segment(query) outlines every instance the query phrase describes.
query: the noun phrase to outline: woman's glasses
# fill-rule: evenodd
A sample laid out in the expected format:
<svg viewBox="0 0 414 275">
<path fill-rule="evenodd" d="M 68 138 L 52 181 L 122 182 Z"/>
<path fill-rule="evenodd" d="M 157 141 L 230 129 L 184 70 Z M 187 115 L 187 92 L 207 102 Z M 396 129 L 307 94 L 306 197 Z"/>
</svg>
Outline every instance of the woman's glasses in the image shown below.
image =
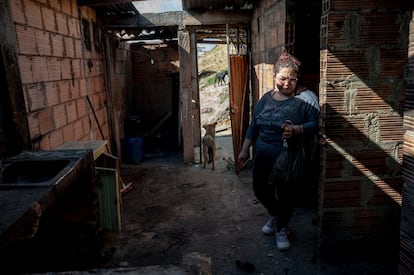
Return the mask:
<svg viewBox="0 0 414 275">
<path fill-rule="evenodd" d="M 276 78 L 278 79 L 278 80 L 282 82 L 284 82 L 288 81 L 289 83 L 296 84 L 298 80 L 298 78 L 290 77 L 285 77 L 281 76 Z"/>
</svg>

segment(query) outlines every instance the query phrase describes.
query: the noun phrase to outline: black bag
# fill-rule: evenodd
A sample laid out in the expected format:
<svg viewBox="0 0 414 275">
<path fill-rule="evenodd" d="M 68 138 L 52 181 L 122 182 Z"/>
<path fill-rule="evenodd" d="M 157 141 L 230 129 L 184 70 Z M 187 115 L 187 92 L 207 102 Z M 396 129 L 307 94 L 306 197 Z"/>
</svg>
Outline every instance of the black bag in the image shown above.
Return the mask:
<svg viewBox="0 0 414 275">
<path fill-rule="evenodd" d="M 284 138 L 282 149 L 280 153 L 277 157 L 275 161 L 271 172 L 269 178 L 269 183 L 274 184 L 277 180 L 281 180 L 285 182 L 297 182 L 304 178 L 305 170 L 305 153 L 302 140 L 296 142 L 292 141 L 294 140 L 288 141 Z"/>
</svg>

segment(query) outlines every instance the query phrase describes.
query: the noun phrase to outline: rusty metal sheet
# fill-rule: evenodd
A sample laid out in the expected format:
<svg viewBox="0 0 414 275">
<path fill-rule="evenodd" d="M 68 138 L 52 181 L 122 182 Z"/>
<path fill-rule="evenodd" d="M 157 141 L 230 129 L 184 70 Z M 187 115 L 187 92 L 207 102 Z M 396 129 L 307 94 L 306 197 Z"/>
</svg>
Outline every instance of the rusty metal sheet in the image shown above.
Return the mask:
<svg viewBox="0 0 414 275">
<path fill-rule="evenodd" d="M 233 146 L 235 164 L 238 163 L 238 155 L 240 151 L 249 122 L 249 108 L 248 77 L 248 60 L 247 55 L 230 55 L 230 113 L 232 130 Z M 237 164 L 236 166 L 236 173 L 239 172 Z"/>
</svg>

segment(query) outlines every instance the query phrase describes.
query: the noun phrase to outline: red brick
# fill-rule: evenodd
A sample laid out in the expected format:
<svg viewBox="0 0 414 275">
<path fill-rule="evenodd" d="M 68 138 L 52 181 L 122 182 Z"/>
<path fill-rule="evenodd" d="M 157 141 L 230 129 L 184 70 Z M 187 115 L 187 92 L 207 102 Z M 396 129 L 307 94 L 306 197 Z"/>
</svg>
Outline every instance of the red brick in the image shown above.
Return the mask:
<svg viewBox="0 0 414 275">
<path fill-rule="evenodd" d="M 57 82 L 49 82 L 47 83 L 46 84 L 46 97 L 48 106 L 53 106 L 59 103 L 58 90 L 58 86 Z"/>
<path fill-rule="evenodd" d="M 72 80 L 71 78 L 70 83 L 70 88 L 72 92 L 72 99 L 75 99 L 80 97 L 79 80 L 80 79 L 74 79 Z"/>
<path fill-rule="evenodd" d="M 24 2 L 25 8 L 25 15 L 27 19 L 27 25 L 30 26 L 41 29 L 43 28 L 42 19 L 41 9 L 39 4 L 34 2 L 35 1 L 27 0 Z"/>
<path fill-rule="evenodd" d="M 37 109 L 43 108 L 47 106 L 46 95 L 46 88 L 44 83 L 43 82 L 41 83 L 37 83 L 26 87 L 27 107 L 30 111 L 39 110 Z"/>
<path fill-rule="evenodd" d="M 88 112 L 86 98 L 81 98 L 76 101 L 77 111 L 78 117 L 83 117 L 87 115 L 87 110 Z"/>
<path fill-rule="evenodd" d="M 67 142 L 75 140 L 74 137 L 74 123 L 71 123 L 67 125 L 63 128 L 63 134 L 64 142 Z"/>
<path fill-rule="evenodd" d="M 60 80 L 61 78 L 61 65 L 58 59 L 59 58 L 48 58 L 47 61 L 48 74 L 49 80 Z"/>
<path fill-rule="evenodd" d="M 90 77 L 87 79 L 88 89 L 90 90 L 88 90 L 90 94 L 95 94 L 96 90 L 95 89 L 95 85 L 94 78 Z M 95 107 L 96 106 L 99 106 L 99 99 L 95 99 L 93 100 L 97 102 L 94 102 Z"/>
<path fill-rule="evenodd" d="M 105 92 L 104 85 L 104 80 L 103 76 L 101 77 L 96 77 L 95 80 L 95 87 L 97 92 Z"/>
<path fill-rule="evenodd" d="M 42 14 L 43 18 L 44 26 L 45 29 L 51 32 L 56 32 L 57 29 L 56 22 L 55 14 L 54 10 L 51 9 L 43 6 L 42 9 Z"/>
<path fill-rule="evenodd" d="M 33 28 L 25 27 L 18 25 L 16 25 L 16 32 L 17 40 L 19 51 L 22 54 L 37 55 L 35 30 Z"/>
<path fill-rule="evenodd" d="M 82 71 L 81 68 L 81 60 L 79 59 L 72 59 L 72 70 L 74 74 L 73 77 L 76 78 L 80 78 L 81 76 Z"/>
<path fill-rule="evenodd" d="M 58 32 L 59 34 L 68 35 L 68 28 L 67 19 L 66 21 L 67 16 L 61 13 L 57 12 L 56 15 L 56 20 Z"/>
<path fill-rule="evenodd" d="M 22 24 L 26 24 L 26 19 L 24 15 L 24 9 L 21 0 L 16 0 L 12 1 L 8 1 L 10 2 L 12 15 L 14 22 L 20 23 Z"/>
<path fill-rule="evenodd" d="M 83 78 L 79 80 L 79 83 L 80 95 L 84 97 L 85 96 L 88 94 L 87 91 L 87 84 L 86 79 Z"/>
<path fill-rule="evenodd" d="M 33 82 L 32 67 L 31 58 L 29 57 L 20 55 L 18 58 L 20 72 L 22 84 L 26 84 L 31 83 Z"/>
<path fill-rule="evenodd" d="M 75 57 L 74 40 L 70 37 L 64 37 L 64 41 L 65 47 L 66 57 L 71 57 L 71 58 Z"/>
<path fill-rule="evenodd" d="M 59 57 L 60 57 L 64 56 L 64 49 L 63 36 L 55 34 L 51 34 L 52 45 L 53 51 L 53 55 Z"/>
<path fill-rule="evenodd" d="M 48 2 L 50 2 L 50 4 L 51 8 L 57 11 L 61 11 L 61 1 L 53 0 Z"/>
<path fill-rule="evenodd" d="M 73 82 L 71 79 L 71 93 L 72 99 L 75 99 L 81 97 L 80 93 L 79 84 L 79 80 L 74 80 Z"/>
<path fill-rule="evenodd" d="M 40 55 L 45 55 L 50 56 L 52 52 L 51 46 L 51 42 L 50 38 L 49 33 L 44 31 L 38 30 L 35 31 L 36 39 L 36 43 L 39 56 Z"/>
<path fill-rule="evenodd" d="M 76 39 L 81 39 L 81 35 L 79 26 L 79 22 L 76 18 L 70 17 L 67 18 L 68 26 L 69 36 Z"/>
<path fill-rule="evenodd" d="M 75 101 L 71 101 L 67 103 L 66 104 L 66 109 L 68 121 L 69 123 L 74 121 L 78 118 L 77 114 L 76 105 Z"/>
<path fill-rule="evenodd" d="M 63 144 L 63 131 L 62 129 L 58 129 L 50 134 L 50 145 L 52 149 L 56 148 L 57 147 L 62 144 Z"/>
<path fill-rule="evenodd" d="M 72 12 L 71 14 L 76 18 L 78 18 L 78 1 L 74 0 L 71 0 L 71 6 Z"/>
<path fill-rule="evenodd" d="M 95 94 L 91 95 L 89 95 L 89 97 L 91 101 L 93 108 L 95 111 L 99 110 L 100 106 L 99 106 L 100 104 L 99 95 Z"/>
<path fill-rule="evenodd" d="M 71 98 L 70 90 L 71 88 L 70 80 L 67 80 L 59 82 L 59 93 L 60 103 L 64 103 L 70 100 Z"/>
<path fill-rule="evenodd" d="M 75 39 L 77 40 L 73 41 L 75 42 L 75 57 L 78 58 L 82 58 L 82 40 Z"/>
<path fill-rule="evenodd" d="M 54 106 L 53 109 L 53 114 L 55 127 L 58 128 L 62 127 L 67 124 L 67 120 L 65 106 L 64 104 L 59 104 L 61 105 Z"/>
<path fill-rule="evenodd" d="M 66 14 L 66 15 L 70 15 L 71 17 L 72 13 L 72 7 L 71 2 L 73 1 L 67 0 L 62 0 L 61 2 L 62 12 Z"/>
<path fill-rule="evenodd" d="M 72 79 L 72 72 L 71 59 L 65 58 L 61 58 L 60 61 L 61 69 L 62 79 L 67 80 Z"/>
<path fill-rule="evenodd" d="M 52 112 L 52 110 L 51 108 L 47 108 L 40 111 L 38 117 L 40 133 L 43 134 L 47 133 L 53 130 L 54 128 Z"/>
<path fill-rule="evenodd" d="M 74 126 L 74 139 L 76 140 L 80 140 L 84 135 L 84 119 L 80 119 L 80 120 L 75 121 Z"/>
</svg>

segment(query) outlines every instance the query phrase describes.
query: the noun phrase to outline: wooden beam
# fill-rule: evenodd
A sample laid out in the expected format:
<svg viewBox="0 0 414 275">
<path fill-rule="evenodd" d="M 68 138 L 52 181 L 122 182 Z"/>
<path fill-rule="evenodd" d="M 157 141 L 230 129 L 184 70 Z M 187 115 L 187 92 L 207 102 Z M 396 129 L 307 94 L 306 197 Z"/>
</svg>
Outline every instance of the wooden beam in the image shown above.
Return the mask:
<svg viewBox="0 0 414 275">
<path fill-rule="evenodd" d="M 108 108 L 108 118 L 110 126 L 111 141 L 111 145 L 115 147 L 113 153 L 120 159 L 122 159 L 122 153 L 120 133 L 120 124 L 115 104 L 116 90 L 114 86 L 115 72 L 114 58 L 112 53 L 111 42 L 108 34 L 104 33 L 103 39 L 104 53 L 105 59 L 104 57 L 105 71 L 106 69 L 105 85 L 107 93 L 108 101 L 107 100 Z"/>
<path fill-rule="evenodd" d="M 200 112 L 201 114 L 200 106 L 200 102 L 198 82 L 198 77 L 197 54 L 197 47 L 196 36 L 195 31 L 190 31 L 190 49 L 191 71 L 191 86 L 192 100 L 193 128 L 194 146 L 200 149 L 198 153 L 201 159 L 201 121 Z"/>
<path fill-rule="evenodd" d="M 249 24 L 252 17 L 252 12 L 249 10 L 242 10 L 238 11 L 216 11 L 194 12 L 181 11 L 158 13 L 148 13 L 127 17 L 110 17 L 106 18 L 106 22 L 107 28 L 117 29 L 154 27 L 173 26 L 185 27 L 188 26 L 195 26 L 218 25 Z"/>
<path fill-rule="evenodd" d="M 179 30 L 178 33 L 179 55 L 180 57 L 180 105 L 182 125 L 183 149 L 183 157 L 184 163 L 194 163 L 194 147 L 193 128 L 192 105 L 192 78 L 191 80 L 192 72 L 191 58 L 190 49 L 191 51 L 190 42 L 190 34 L 188 30 Z"/>
<path fill-rule="evenodd" d="M 2 83 L 2 93 L 5 93 L 5 97 L 1 98 L 8 98 L 8 102 L 6 103 L 10 109 L 11 118 L 14 128 L 9 138 L 13 137 L 13 146 L 15 150 L 24 150 L 32 149 L 32 145 L 28 121 L 27 119 L 26 106 L 19 67 L 18 54 L 18 47 L 16 39 L 15 27 L 10 5 L 10 1 L 0 1 L 0 25 L 2 26 L 2 30 L 0 33 L 0 62 L 4 63 L 0 65 L 0 66 L 4 66 L 4 78 L 7 83 Z"/>
</svg>

